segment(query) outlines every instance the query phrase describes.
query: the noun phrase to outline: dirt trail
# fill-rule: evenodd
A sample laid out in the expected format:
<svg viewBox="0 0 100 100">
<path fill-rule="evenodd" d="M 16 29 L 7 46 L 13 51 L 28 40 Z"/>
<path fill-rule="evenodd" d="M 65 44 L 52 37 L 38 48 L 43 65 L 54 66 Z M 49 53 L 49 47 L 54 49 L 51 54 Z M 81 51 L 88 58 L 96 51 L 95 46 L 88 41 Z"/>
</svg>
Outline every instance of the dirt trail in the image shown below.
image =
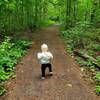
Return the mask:
<svg viewBox="0 0 100 100">
<path fill-rule="evenodd" d="M 59 32 L 57 27 L 55 26 L 44 29 L 32 34 L 33 41 L 34 43 L 28 51 L 28 52 L 21 60 L 17 66 L 16 64 L 16 73 L 17 75 L 15 79 L 13 79 L 9 82 L 8 83 L 7 88 L 8 86 L 8 92 L 1 98 L 0 99 L 1 100 L 100 100 L 100 98 L 98 99 L 96 97 L 91 91 L 90 87 L 88 86 L 87 86 L 86 82 L 82 79 L 80 70 L 78 66 L 75 63 L 74 59 L 72 59 L 69 55 L 65 53 L 63 40 L 59 37 Z M 47 77 L 44 81 L 40 80 L 40 65 L 39 65 L 36 57 L 36 53 L 40 51 L 40 47 L 42 43 L 46 43 L 48 44 L 51 51 L 54 55 L 53 68 L 53 73 L 54 73 L 53 77 Z"/>
</svg>

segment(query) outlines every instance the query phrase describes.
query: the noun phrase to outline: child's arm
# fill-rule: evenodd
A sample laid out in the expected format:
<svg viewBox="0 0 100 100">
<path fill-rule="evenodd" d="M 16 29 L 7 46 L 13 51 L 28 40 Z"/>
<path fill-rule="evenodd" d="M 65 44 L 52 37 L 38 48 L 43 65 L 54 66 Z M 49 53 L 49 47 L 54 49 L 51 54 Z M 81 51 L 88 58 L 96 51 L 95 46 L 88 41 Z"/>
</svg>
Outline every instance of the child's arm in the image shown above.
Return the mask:
<svg viewBox="0 0 100 100">
<path fill-rule="evenodd" d="M 53 54 L 49 52 L 48 51 L 48 55 L 52 60 L 53 58 Z"/>
<path fill-rule="evenodd" d="M 39 60 L 43 57 L 41 53 L 39 53 L 38 52 L 37 57 Z"/>
</svg>

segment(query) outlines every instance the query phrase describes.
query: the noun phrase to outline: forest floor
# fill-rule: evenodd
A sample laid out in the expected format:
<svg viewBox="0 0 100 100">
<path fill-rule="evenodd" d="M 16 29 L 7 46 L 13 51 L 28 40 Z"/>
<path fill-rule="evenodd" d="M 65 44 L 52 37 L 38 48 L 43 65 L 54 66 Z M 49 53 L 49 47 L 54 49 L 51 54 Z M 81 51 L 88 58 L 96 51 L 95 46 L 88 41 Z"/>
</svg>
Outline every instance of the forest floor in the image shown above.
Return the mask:
<svg viewBox="0 0 100 100">
<path fill-rule="evenodd" d="M 11 78 L 7 84 L 8 92 L 0 98 L 0 100 L 100 100 L 100 97 L 97 97 L 92 89 L 90 84 L 82 78 L 82 73 L 79 67 L 75 62 L 74 58 L 73 58 L 68 54 L 65 52 L 64 45 L 64 41 L 60 38 L 59 34 L 59 30 L 57 26 L 50 26 L 52 27 L 45 28 L 35 32 L 36 33 L 28 33 L 27 35 L 31 37 L 33 39 L 33 43 L 30 48 L 30 49 L 27 50 L 27 54 L 22 58 L 16 66 L 16 78 L 12 79 Z M 40 50 L 40 47 L 42 43 L 47 43 L 49 46 L 50 51 L 53 53 L 54 57 L 54 61 L 52 62 L 53 72 L 54 73 L 52 77 L 47 76 L 45 80 L 41 80 L 40 77 L 41 73 L 40 69 L 40 65 L 37 60 L 36 55 Z"/>
</svg>

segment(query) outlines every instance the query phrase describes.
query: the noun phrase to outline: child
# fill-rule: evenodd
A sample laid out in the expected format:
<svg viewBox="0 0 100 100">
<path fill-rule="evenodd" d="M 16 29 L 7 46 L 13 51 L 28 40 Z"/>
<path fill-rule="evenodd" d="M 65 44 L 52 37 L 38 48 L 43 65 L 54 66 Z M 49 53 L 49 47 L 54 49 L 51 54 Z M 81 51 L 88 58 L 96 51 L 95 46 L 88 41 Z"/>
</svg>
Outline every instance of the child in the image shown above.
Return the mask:
<svg viewBox="0 0 100 100">
<path fill-rule="evenodd" d="M 49 72 L 51 77 L 53 73 L 52 72 L 51 59 L 52 61 L 53 57 L 52 53 L 48 52 L 48 48 L 47 44 L 43 44 L 41 47 L 42 52 L 37 54 L 37 56 L 41 64 L 41 67 L 42 75 L 41 79 L 45 79 L 45 71 L 48 66 L 49 70 Z"/>
</svg>

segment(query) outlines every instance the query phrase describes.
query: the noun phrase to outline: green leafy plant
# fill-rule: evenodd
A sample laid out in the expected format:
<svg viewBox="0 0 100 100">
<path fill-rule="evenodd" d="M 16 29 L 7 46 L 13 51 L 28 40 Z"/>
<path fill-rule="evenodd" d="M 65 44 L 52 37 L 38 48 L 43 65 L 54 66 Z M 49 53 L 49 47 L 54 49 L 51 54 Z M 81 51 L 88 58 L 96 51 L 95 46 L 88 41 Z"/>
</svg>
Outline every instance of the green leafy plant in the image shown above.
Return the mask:
<svg viewBox="0 0 100 100">
<path fill-rule="evenodd" d="M 94 46 L 93 44 L 93 49 L 98 50 L 96 51 L 100 51 L 100 44 L 95 44 Z"/>
<path fill-rule="evenodd" d="M 95 78 L 96 82 L 100 83 L 100 72 L 97 72 Z"/>
<path fill-rule="evenodd" d="M 12 41 L 10 37 L 6 37 L 2 43 L 1 41 L 0 48 L 0 84 L 3 80 L 4 81 L 8 79 L 12 76 L 14 72 L 13 71 L 14 65 L 18 63 L 17 62 L 18 58 L 22 57 L 22 56 L 25 52 L 25 48 L 32 43 L 28 40 L 23 40 L 19 39 L 18 41 L 18 38 L 16 43 L 16 41 Z M 0 95 L 2 95 L 5 91 L 5 89 L 0 87 Z"/>
<path fill-rule="evenodd" d="M 7 90 L 3 87 L 5 86 L 0 86 L 0 96 L 4 94 L 6 91 Z"/>
<path fill-rule="evenodd" d="M 97 72 L 95 76 L 96 88 L 95 86 L 96 90 L 96 94 L 99 95 L 100 95 L 100 72 Z"/>
<path fill-rule="evenodd" d="M 100 56 L 97 56 L 96 59 L 99 64 L 100 62 Z"/>
<path fill-rule="evenodd" d="M 31 44 L 33 43 L 29 40 L 27 39 L 19 39 L 15 38 L 12 42 L 14 42 L 14 47 L 16 47 L 24 50 L 25 49 Z"/>
<path fill-rule="evenodd" d="M 100 85 L 96 85 L 96 94 L 99 95 L 100 95 Z"/>
<path fill-rule="evenodd" d="M 3 68 L 0 68 L 0 82 L 7 80 L 9 78 L 9 74 L 8 74 L 5 72 L 4 72 Z"/>
<path fill-rule="evenodd" d="M 93 50 L 89 49 L 88 51 L 85 52 L 90 56 L 93 56 L 95 54 Z"/>
</svg>

